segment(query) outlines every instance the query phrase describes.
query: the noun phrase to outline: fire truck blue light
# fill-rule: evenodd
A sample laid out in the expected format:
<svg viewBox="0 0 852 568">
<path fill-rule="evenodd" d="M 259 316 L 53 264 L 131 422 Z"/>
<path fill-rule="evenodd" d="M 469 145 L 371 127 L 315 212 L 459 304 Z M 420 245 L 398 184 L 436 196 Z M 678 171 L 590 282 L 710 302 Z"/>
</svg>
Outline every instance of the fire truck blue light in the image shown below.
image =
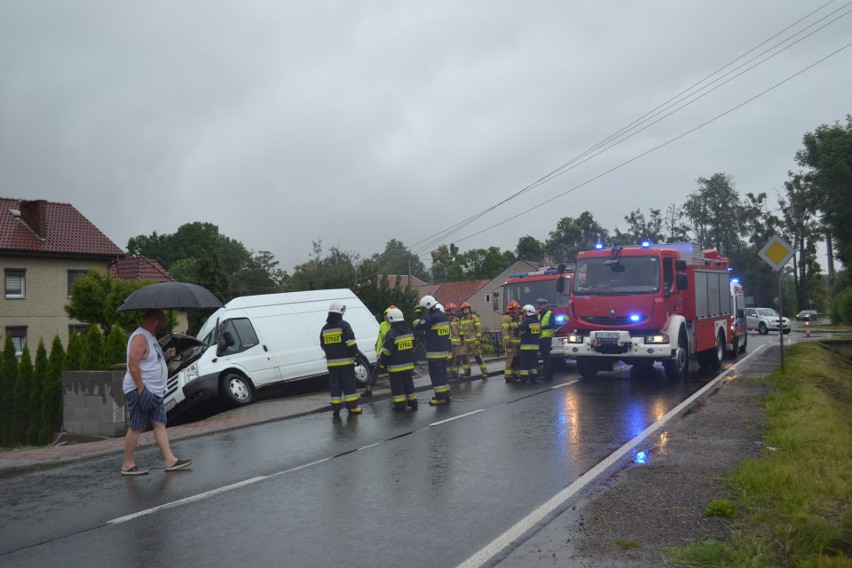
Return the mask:
<svg viewBox="0 0 852 568">
<path fill-rule="evenodd" d="M 638 322 L 641 320 L 641 316 L 637 314 L 631 314 L 629 317 L 630 321 L 633 322 Z"/>
</svg>

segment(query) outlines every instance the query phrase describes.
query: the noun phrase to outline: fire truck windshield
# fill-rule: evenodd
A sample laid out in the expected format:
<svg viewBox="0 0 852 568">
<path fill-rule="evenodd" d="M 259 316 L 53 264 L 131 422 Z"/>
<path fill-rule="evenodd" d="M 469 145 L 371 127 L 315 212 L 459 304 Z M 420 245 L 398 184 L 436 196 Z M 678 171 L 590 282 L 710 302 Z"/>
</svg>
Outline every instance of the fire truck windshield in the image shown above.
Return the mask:
<svg viewBox="0 0 852 568">
<path fill-rule="evenodd" d="M 504 288 L 504 303 L 503 307 L 504 311 L 507 303 L 512 300 L 516 301 L 522 306 L 530 304 L 538 308 L 537 301 L 538 297 L 548 299 L 550 308 L 565 308 L 568 304 L 568 295 L 563 296 L 556 291 L 555 279 L 549 279 L 547 280 L 525 280 L 521 282 L 515 282 L 507 283 Z"/>
<path fill-rule="evenodd" d="M 660 287 L 660 263 L 657 256 L 620 256 L 617 263 L 612 263 L 608 257 L 587 258 L 578 260 L 576 267 L 573 290 L 575 294 L 588 295 L 613 295 L 645 293 L 652 294 L 658 292 Z"/>
</svg>

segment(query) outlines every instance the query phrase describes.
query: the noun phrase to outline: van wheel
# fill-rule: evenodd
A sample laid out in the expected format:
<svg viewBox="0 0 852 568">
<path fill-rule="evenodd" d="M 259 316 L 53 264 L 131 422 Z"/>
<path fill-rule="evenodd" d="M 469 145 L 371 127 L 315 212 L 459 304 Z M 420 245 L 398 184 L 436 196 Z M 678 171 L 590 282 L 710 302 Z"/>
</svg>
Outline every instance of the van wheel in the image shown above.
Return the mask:
<svg viewBox="0 0 852 568">
<path fill-rule="evenodd" d="M 224 375 L 220 387 L 220 394 L 224 401 L 233 406 L 244 406 L 250 404 L 254 398 L 254 392 L 251 383 L 242 375 L 235 373 Z"/>
<path fill-rule="evenodd" d="M 354 370 L 355 372 L 356 387 L 366 387 L 369 382 L 371 371 L 371 366 L 368 360 L 364 355 L 359 353 L 356 357 Z"/>
</svg>

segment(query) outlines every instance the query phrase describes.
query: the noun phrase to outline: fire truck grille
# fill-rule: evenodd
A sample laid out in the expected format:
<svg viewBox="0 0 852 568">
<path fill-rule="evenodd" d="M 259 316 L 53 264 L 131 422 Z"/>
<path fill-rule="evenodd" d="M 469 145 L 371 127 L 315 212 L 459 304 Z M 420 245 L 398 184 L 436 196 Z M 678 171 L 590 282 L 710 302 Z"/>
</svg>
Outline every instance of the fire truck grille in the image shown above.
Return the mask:
<svg viewBox="0 0 852 568">
<path fill-rule="evenodd" d="M 607 316 L 603 316 L 599 317 L 595 316 L 581 318 L 585 321 L 591 324 L 598 325 L 615 326 L 634 325 L 638 322 L 631 322 L 627 316 L 617 317 L 612 318 Z"/>
</svg>

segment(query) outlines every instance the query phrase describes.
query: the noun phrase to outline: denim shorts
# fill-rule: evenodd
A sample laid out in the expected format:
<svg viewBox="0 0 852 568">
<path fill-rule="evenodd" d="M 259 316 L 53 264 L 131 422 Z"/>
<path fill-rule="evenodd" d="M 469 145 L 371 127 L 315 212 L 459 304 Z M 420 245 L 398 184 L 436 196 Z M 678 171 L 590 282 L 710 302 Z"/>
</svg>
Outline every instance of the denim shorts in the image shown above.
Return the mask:
<svg viewBox="0 0 852 568">
<path fill-rule="evenodd" d="M 163 398 L 154 394 L 146 387 L 140 395 L 136 388 L 125 394 L 130 415 L 130 421 L 129 428 L 133 430 L 144 431 L 152 427 L 154 421 L 165 425 L 167 421 Z"/>
</svg>

